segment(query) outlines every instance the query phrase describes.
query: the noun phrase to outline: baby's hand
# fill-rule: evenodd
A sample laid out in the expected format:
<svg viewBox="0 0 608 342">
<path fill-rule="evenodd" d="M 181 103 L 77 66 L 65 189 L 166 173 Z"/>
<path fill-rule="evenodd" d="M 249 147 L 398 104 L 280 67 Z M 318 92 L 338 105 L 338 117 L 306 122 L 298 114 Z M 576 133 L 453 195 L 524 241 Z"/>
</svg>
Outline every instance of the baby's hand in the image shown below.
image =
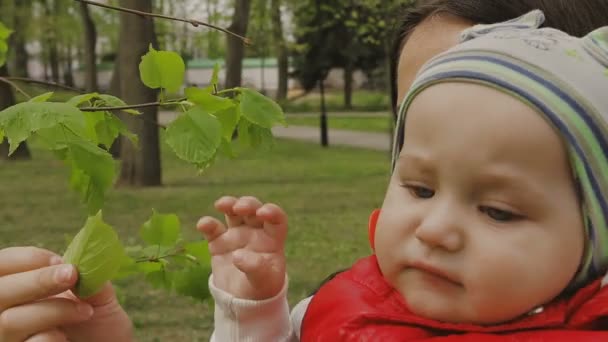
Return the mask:
<svg viewBox="0 0 608 342">
<path fill-rule="evenodd" d="M 284 285 L 286 270 L 284 247 L 287 231 L 287 217 L 283 210 L 276 205 L 269 203 L 263 204 L 255 197 L 245 197 L 237 198 L 226 196 L 216 201 L 215 208 L 225 214 L 226 225 L 214 218 L 207 216 L 200 219 L 196 228 L 203 233 L 208 242 L 209 249 L 212 256 L 212 269 L 214 285 L 220 289 L 238 298 L 256 300 L 261 300 L 273 297 L 279 293 Z"/>
</svg>

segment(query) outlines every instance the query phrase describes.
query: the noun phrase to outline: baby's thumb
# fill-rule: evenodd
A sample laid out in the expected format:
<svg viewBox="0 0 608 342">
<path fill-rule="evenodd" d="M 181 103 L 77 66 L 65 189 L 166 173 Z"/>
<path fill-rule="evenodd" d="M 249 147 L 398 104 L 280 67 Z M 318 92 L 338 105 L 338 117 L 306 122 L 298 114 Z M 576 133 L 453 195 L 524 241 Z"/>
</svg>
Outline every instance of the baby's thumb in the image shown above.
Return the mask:
<svg viewBox="0 0 608 342">
<path fill-rule="evenodd" d="M 263 292 L 269 292 L 271 297 L 279 293 L 283 285 L 285 274 L 285 265 L 284 260 L 280 260 L 279 255 L 272 253 L 259 253 L 244 249 L 240 249 L 233 252 L 233 263 L 238 269 L 246 275 L 252 286 L 257 287 Z"/>
</svg>

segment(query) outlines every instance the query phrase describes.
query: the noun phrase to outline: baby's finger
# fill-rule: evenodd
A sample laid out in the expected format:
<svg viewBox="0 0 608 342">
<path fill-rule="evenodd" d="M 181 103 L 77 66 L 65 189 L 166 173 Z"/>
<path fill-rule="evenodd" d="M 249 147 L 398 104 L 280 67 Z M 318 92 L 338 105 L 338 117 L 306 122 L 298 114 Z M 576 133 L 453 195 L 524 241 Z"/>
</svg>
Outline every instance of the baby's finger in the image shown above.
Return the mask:
<svg viewBox="0 0 608 342">
<path fill-rule="evenodd" d="M 214 240 L 226 231 L 225 225 L 220 221 L 214 218 L 209 216 L 205 216 L 200 219 L 197 224 L 197 228 L 203 235 L 208 242 L 210 242 Z"/>
<path fill-rule="evenodd" d="M 31 336 L 37 333 L 54 329 L 59 326 L 67 325 L 87 320 L 93 315 L 93 310 L 91 306 L 85 303 L 61 298 L 53 298 L 11 308 L 5 311 L 0 314 L 0 340 L 5 341 L 22 341 Z"/>
<path fill-rule="evenodd" d="M 11 274 L 24 272 L 45 267 L 54 263 L 55 259 L 59 260 L 59 256 L 47 250 L 35 247 L 11 247 L 0 250 L 0 277 Z"/>
<path fill-rule="evenodd" d="M 68 340 L 65 334 L 61 330 L 55 329 L 36 334 L 28 338 L 25 342 L 67 342 Z"/>
<path fill-rule="evenodd" d="M 280 207 L 272 203 L 268 203 L 258 209 L 256 213 L 258 218 L 264 222 L 264 229 L 268 235 L 277 240 L 282 242 L 286 239 L 287 233 L 287 215 Z"/>
<path fill-rule="evenodd" d="M 228 229 L 227 231 L 219 236 L 214 240 L 209 242 L 208 247 L 211 255 L 222 255 L 244 247 L 251 241 L 254 230 L 242 226 Z"/>
<path fill-rule="evenodd" d="M 0 312 L 17 305 L 23 304 L 42 299 L 61 293 L 73 287 L 77 280 L 77 274 L 74 265 L 64 264 L 62 265 L 51 266 L 31 271 L 8 275 L 0 278 L 0 308 Z"/>
<path fill-rule="evenodd" d="M 233 227 L 242 225 L 244 221 L 243 221 L 242 217 L 233 212 L 233 208 L 236 202 L 237 202 L 237 198 L 230 196 L 223 196 L 215 202 L 215 209 L 225 214 L 225 220 L 228 227 Z"/>
<path fill-rule="evenodd" d="M 258 199 L 254 197 L 250 196 L 243 196 L 237 200 L 233 208 L 234 213 L 235 213 L 243 218 L 245 224 L 250 227 L 262 228 L 263 222 L 257 218 L 256 211 L 262 206 L 262 202 Z"/>
</svg>

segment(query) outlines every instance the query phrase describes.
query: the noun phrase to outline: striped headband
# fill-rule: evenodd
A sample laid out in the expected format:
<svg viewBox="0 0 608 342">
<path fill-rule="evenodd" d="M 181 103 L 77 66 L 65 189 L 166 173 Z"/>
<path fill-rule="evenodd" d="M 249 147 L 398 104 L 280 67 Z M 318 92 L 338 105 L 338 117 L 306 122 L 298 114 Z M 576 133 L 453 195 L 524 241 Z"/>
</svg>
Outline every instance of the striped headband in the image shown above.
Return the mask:
<svg viewBox="0 0 608 342">
<path fill-rule="evenodd" d="M 561 31 L 550 28 L 539 28 L 545 18 L 541 11 L 535 10 L 519 18 L 506 22 L 489 25 L 477 25 L 462 32 L 461 44 L 433 58 L 422 67 L 400 108 L 393 145 L 393 170 L 403 144 L 405 115 L 413 99 L 424 89 L 436 83 L 449 81 L 472 82 L 487 85 L 521 99 L 541 112 L 560 134 L 566 144 L 574 177 L 582 191 L 582 208 L 586 237 L 585 253 L 578 272 L 569 287 L 577 288 L 605 274 L 608 269 L 608 146 L 608 26 L 597 30 L 582 38 L 572 37 Z"/>
</svg>

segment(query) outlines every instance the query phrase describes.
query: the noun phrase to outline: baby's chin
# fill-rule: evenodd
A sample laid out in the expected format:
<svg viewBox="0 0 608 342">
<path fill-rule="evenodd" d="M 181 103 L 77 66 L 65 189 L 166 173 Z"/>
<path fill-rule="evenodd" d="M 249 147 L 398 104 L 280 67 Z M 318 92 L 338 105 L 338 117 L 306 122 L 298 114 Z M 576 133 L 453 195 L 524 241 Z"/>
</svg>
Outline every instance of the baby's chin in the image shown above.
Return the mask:
<svg viewBox="0 0 608 342">
<path fill-rule="evenodd" d="M 408 309 L 413 313 L 418 316 L 437 321 L 455 324 L 472 324 L 482 326 L 487 326 L 498 325 L 506 323 L 527 314 L 531 309 L 524 309 L 511 312 L 506 312 L 500 309 L 499 303 L 482 307 L 475 307 L 464 300 L 453 299 L 447 300 L 418 293 L 412 293 L 408 294 L 403 294 L 408 305 Z"/>
</svg>

